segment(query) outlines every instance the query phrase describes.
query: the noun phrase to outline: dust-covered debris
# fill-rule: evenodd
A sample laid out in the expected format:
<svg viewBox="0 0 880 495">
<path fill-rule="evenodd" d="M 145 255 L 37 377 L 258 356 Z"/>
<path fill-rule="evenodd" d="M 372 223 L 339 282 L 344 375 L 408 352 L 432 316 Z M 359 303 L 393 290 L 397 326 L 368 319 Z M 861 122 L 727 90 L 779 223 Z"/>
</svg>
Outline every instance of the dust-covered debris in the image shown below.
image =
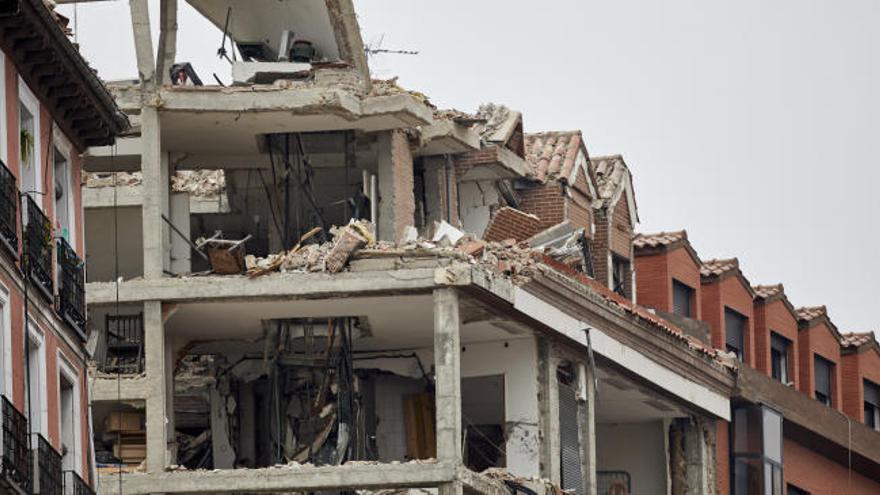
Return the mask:
<svg viewBox="0 0 880 495">
<path fill-rule="evenodd" d="M 404 89 L 396 83 L 399 78 L 395 77 L 387 80 L 375 79 L 372 82 L 372 88 L 367 96 L 373 97 L 378 96 L 407 95 L 411 96 L 433 110 L 437 107 L 431 103 L 429 97 L 423 93 L 417 91 Z"/>
<path fill-rule="evenodd" d="M 216 196 L 226 191 L 226 180 L 225 171 L 220 169 L 215 170 L 202 169 L 198 170 L 180 170 L 170 177 L 171 188 L 172 192 L 186 192 L 194 196 L 205 197 Z M 91 188 L 114 187 L 114 173 L 95 173 L 83 172 L 82 176 L 83 186 Z M 116 172 L 115 177 L 115 186 L 124 187 L 140 186 L 144 180 L 141 172 Z"/>
</svg>

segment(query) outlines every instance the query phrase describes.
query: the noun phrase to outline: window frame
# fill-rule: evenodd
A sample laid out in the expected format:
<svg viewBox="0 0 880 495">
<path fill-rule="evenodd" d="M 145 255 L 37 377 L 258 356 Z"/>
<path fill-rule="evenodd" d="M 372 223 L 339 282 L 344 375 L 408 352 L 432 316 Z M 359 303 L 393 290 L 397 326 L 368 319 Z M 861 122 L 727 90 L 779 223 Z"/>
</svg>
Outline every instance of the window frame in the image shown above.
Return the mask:
<svg viewBox="0 0 880 495">
<path fill-rule="evenodd" d="M 6 74 L 6 56 L 0 49 L 0 159 L 5 164 L 9 165 L 8 154 L 8 132 L 7 115 Z"/>
<path fill-rule="evenodd" d="M 736 358 L 741 362 L 745 362 L 747 358 L 746 353 L 746 345 L 748 321 L 748 317 L 737 311 L 725 305 L 724 310 L 725 347 L 725 351 L 730 352 L 731 347 L 739 351 Z M 741 324 L 740 329 L 740 349 L 738 349 L 734 346 L 730 345 L 730 334 L 728 326 L 728 314 L 735 315 Z"/>
<path fill-rule="evenodd" d="M 82 475 L 82 437 L 80 386 L 80 378 L 74 367 L 70 363 L 59 349 L 56 356 L 58 367 L 58 385 L 57 389 L 58 395 L 57 402 L 59 410 L 58 419 L 59 430 L 58 431 L 60 443 L 63 445 L 64 440 L 63 435 L 63 426 L 62 397 L 61 380 L 62 378 L 71 384 L 72 388 L 72 403 L 73 415 L 72 419 L 73 439 L 72 451 L 73 457 L 73 469 L 78 475 Z"/>
<path fill-rule="evenodd" d="M 27 337 L 32 345 L 37 346 L 38 369 L 37 386 L 39 387 L 38 391 L 37 404 L 39 407 L 39 425 L 31 424 L 31 431 L 34 433 L 39 433 L 46 437 L 48 436 L 49 428 L 47 377 L 47 360 L 44 333 L 33 319 L 29 318 L 27 333 Z M 28 408 L 27 418 L 30 423 L 32 414 L 29 408 L 33 406 L 33 396 L 28 406 L 27 395 L 25 401 Z M 31 385 L 29 381 L 26 384 L 26 394 L 31 393 Z M 26 369 L 26 378 L 34 379 Z M 27 355 L 24 359 L 28 360 Z M 26 361 L 26 368 L 28 364 Z"/>
<path fill-rule="evenodd" d="M 2 349 L 0 356 L 4 378 L 0 384 L 2 384 L 2 394 L 11 399 L 13 392 L 12 344 L 12 325 L 10 299 L 10 294 L 8 288 L 4 285 L 0 283 L 0 327 L 0 346 Z"/>
<path fill-rule="evenodd" d="M 694 303 L 696 290 L 692 287 L 673 277 L 672 282 L 672 290 L 673 300 L 672 309 L 674 314 L 690 318 L 695 318 Z M 682 314 L 677 311 L 678 307 L 676 295 L 682 293 L 687 293 L 687 314 Z"/>
<path fill-rule="evenodd" d="M 41 144 L 42 131 L 41 126 L 41 106 L 39 100 L 27 85 L 25 81 L 19 75 L 18 80 L 18 103 L 25 107 L 32 116 L 34 120 L 34 151 L 33 158 L 36 171 L 34 182 L 35 182 L 35 192 L 32 196 L 39 207 L 44 210 L 42 198 L 40 197 L 45 191 L 45 186 L 42 182 L 43 178 L 42 168 L 43 164 L 43 152 Z M 19 158 L 19 188 L 23 187 L 24 183 L 24 169 L 25 165 Z M 18 118 L 20 134 L 21 116 L 19 112 Z"/>
<path fill-rule="evenodd" d="M 729 445 L 731 475 L 730 480 L 730 494 L 746 493 L 749 487 L 738 487 L 736 481 L 740 479 L 737 467 L 741 465 L 750 465 L 760 464 L 760 480 L 764 490 L 770 485 L 771 491 L 769 495 L 783 495 L 782 491 L 773 494 L 773 481 L 778 481 L 777 488 L 784 491 L 784 435 L 783 430 L 784 414 L 763 404 L 733 406 L 733 413 L 729 427 L 730 440 Z M 776 449 L 778 453 L 778 459 L 768 455 L 768 432 L 766 426 L 771 415 L 778 423 L 778 444 Z M 758 424 L 754 424 L 754 419 L 758 419 Z M 758 450 L 749 450 L 753 448 Z"/>
<path fill-rule="evenodd" d="M 836 363 L 814 352 L 813 357 L 813 393 L 815 399 L 829 407 L 835 407 L 834 395 L 835 391 L 834 383 Z M 828 374 L 828 393 L 818 390 L 819 386 L 819 379 L 818 381 L 819 371 L 818 363 L 822 363 L 827 366 Z M 823 400 L 820 395 L 825 396 L 827 400 Z"/>
<path fill-rule="evenodd" d="M 69 229 L 68 227 L 69 238 L 67 239 L 70 245 L 76 249 L 77 235 L 77 215 L 75 198 L 74 196 L 75 186 L 79 187 L 74 181 L 73 164 L 72 160 L 73 152 L 73 147 L 69 141 L 57 125 L 53 124 L 53 154 L 59 152 L 64 159 L 66 166 L 67 178 L 65 191 L 66 195 Z M 58 157 L 53 155 L 53 173 L 52 177 L 53 181 L 53 206 L 54 204 L 54 186 L 57 179 L 55 176 L 55 161 Z M 55 218 L 53 219 L 57 224 L 58 213 L 56 208 L 54 214 Z"/>
<path fill-rule="evenodd" d="M 876 431 L 880 431 L 880 385 L 869 380 L 863 378 L 862 382 L 863 390 L 863 407 L 865 416 L 864 419 L 864 424 Z M 867 391 L 872 388 L 873 388 L 877 397 L 877 403 L 869 402 L 867 396 Z M 869 423 L 869 417 L 871 418 Z"/>
<path fill-rule="evenodd" d="M 775 331 L 770 330 L 770 350 L 771 354 L 770 359 L 770 371 L 771 377 L 786 385 L 793 383 L 792 356 L 793 342 L 789 339 Z M 782 365 L 780 368 L 781 376 L 776 377 L 776 352 L 781 352 L 782 360 Z M 782 349 L 778 348 L 777 343 L 783 345 Z"/>
</svg>

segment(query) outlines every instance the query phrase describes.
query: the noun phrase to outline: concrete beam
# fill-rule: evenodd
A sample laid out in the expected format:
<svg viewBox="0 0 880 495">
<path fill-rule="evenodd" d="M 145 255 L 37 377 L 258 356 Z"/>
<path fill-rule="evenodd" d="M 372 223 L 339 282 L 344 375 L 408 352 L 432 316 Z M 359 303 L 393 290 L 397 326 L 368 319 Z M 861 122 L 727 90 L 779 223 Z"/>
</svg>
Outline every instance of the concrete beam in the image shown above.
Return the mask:
<svg viewBox="0 0 880 495">
<path fill-rule="evenodd" d="M 454 288 L 434 289 L 434 340 L 436 423 L 436 449 L 437 459 L 459 465 L 462 459 L 461 447 L 462 427 L 461 423 L 460 328 L 459 294 Z"/>
<path fill-rule="evenodd" d="M 157 82 L 164 84 L 170 84 L 170 69 L 174 62 L 176 56 L 177 36 L 177 18 L 178 4 L 177 0 L 160 0 L 160 30 L 158 42 L 158 50 L 156 61 Z"/>
<path fill-rule="evenodd" d="M 150 393 L 150 384 L 144 376 L 131 378 L 127 377 L 121 377 L 117 382 L 117 378 L 97 378 L 92 382 L 91 397 L 92 402 L 113 401 L 119 400 L 126 401 L 131 401 L 146 400 Z"/>
<path fill-rule="evenodd" d="M 150 29 L 150 21 L 148 0 L 130 0 L 130 11 L 135 44 L 136 58 L 140 80 L 143 82 L 153 82 L 155 68 L 152 41 Z"/>
<path fill-rule="evenodd" d="M 142 207 L 142 186 L 119 186 L 114 193 L 113 186 L 93 188 L 89 187 L 83 188 L 82 193 L 83 208 L 88 209 L 123 207 Z M 204 196 L 188 195 L 189 207 L 189 214 L 212 214 L 227 213 L 231 211 L 226 193 L 215 196 Z M 178 195 L 187 193 L 174 193 Z M 176 222 L 176 226 L 181 224 Z"/>
<path fill-rule="evenodd" d="M 456 467 L 448 463 L 422 462 L 412 462 L 403 464 L 391 464 L 351 463 L 339 466 L 301 466 L 227 470 L 166 472 L 154 474 L 123 474 L 123 494 L 128 495 L 209 493 L 216 494 L 231 493 L 294 492 L 333 490 L 402 488 L 431 488 L 456 480 Z M 101 494 L 120 495 L 116 475 L 101 476 Z"/>
<path fill-rule="evenodd" d="M 187 302 L 237 299 L 325 299 L 373 294 L 392 294 L 408 292 L 429 291 L 441 285 L 466 283 L 468 279 L 451 268 L 422 268 L 339 273 L 333 275 L 321 273 L 276 273 L 253 279 L 242 276 L 216 276 L 168 278 L 150 280 L 140 279 L 124 281 L 119 284 L 119 303 L 133 303 L 148 300 L 160 300 L 168 302 Z M 115 282 L 91 282 L 86 285 L 87 304 L 92 305 L 112 304 L 116 302 Z"/>
</svg>

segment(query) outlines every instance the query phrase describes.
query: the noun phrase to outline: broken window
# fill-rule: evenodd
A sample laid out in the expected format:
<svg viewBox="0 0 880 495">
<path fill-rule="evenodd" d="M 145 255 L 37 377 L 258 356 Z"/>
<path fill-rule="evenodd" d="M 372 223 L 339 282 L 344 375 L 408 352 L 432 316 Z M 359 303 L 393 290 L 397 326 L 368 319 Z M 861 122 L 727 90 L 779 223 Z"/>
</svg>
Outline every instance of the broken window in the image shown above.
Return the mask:
<svg viewBox="0 0 880 495">
<path fill-rule="evenodd" d="M 771 330 L 771 372 L 772 378 L 779 381 L 784 384 L 789 384 L 790 380 L 789 355 L 791 345 L 791 341 Z"/>
<path fill-rule="evenodd" d="M 629 298 L 628 291 L 630 272 L 630 263 L 627 259 L 614 255 L 612 259 L 613 268 L 612 273 L 612 288 L 614 292 L 625 298 Z"/>
<path fill-rule="evenodd" d="M 814 355 L 815 392 L 815 398 L 827 406 L 832 406 L 833 379 L 834 367 L 834 363 L 818 355 Z"/>
<path fill-rule="evenodd" d="M 880 432 L 880 385 L 864 379 L 863 388 L 864 386 L 864 407 L 865 425 Z"/>
<path fill-rule="evenodd" d="M 726 351 L 734 354 L 739 361 L 744 361 L 745 337 L 747 318 L 741 314 L 729 308 L 725 308 L 725 319 Z"/>
<path fill-rule="evenodd" d="M 688 317 L 694 316 L 692 309 L 692 302 L 694 293 L 694 289 L 678 281 L 673 279 L 673 312 L 678 315 Z"/>
<path fill-rule="evenodd" d="M 504 375 L 494 375 L 492 376 L 463 378 L 461 382 L 462 410 L 462 419 L 465 430 L 465 464 L 477 473 L 492 467 L 504 467 L 506 463 L 505 418 Z"/>
</svg>

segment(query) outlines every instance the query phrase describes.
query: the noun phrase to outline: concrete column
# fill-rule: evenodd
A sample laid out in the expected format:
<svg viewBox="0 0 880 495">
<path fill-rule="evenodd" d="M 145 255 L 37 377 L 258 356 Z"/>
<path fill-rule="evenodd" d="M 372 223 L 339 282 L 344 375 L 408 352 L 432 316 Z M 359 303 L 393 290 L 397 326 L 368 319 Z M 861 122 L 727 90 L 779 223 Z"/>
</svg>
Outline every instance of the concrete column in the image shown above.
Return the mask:
<svg viewBox="0 0 880 495">
<path fill-rule="evenodd" d="M 414 184 L 412 155 L 409 146 L 407 135 L 401 129 L 379 134 L 378 142 L 378 171 L 379 203 L 377 229 L 379 239 L 393 241 L 402 238 L 406 227 L 414 224 L 415 203 L 413 194 Z"/>
<path fill-rule="evenodd" d="M 461 416 L 460 361 L 460 321 L 458 293 L 452 288 L 434 289 L 434 341 L 436 424 L 436 450 L 438 460 L 458 464 L 462 463 L 461 446 L 462 433 Z"/>
<path fill-rule="evenodd" d="M 167 153 L 163 153 L 161 147 L 161 132 L 157 108 L 144 106 L 141 113 L 142 139 L 142 151 L 141 166 L 143 177 L 142 213 L 143 231 L 144 278 L 149 279 L 161 278 L 165 269 L 170 267 L 170 255 L 168 239 L 169 230 L 161 217 L 168 214 L 169 182 Z"/>
<path fill-rule="evenodd" d="M 146 400 L 146 441 L 147 451 L 146 466 L 148 472 L 163 472 L 167 465 L 166 452 L 169 438 L 167 428 L 167 383 L 166 372 L 170 372 L 166 360 L 166 342 L 162 314 L 162 306 L 160 301 L 145 301 L 144 306 L 145 369 L 148 392 Z"/>
<path fill-rule="evenodd" d="M 714 423 L 697 418 L 680 418 L 674 420 L 670 426 L 670 467 L 672 495 L 696 495 L 710 492 L 715 485 L 714 429 Z"/>
<path fill-rule="evenodd" d="M 559 406 L 558 385 L 556 371 L 559 362 L 553 351 L 551 342 L 544 338 L 538 338 L 539 384 L 539 404 L 541 439 L 541 477 L 549 480 L 558 486 L 561 482 L 560 469 Z"/>
<path fill-rule="evenodd" d="M 596 465 L 596 426 L 595 403 L 596 399 L 595 378 L 595 370 L 587 365 L 580 365 L 578 374 L 579 384 L 579 415 L 580 425 L 581 455 L 583 466 L 584 487 L 586 495 L 597 495 Z"/>
<path fill-rule="evenodd" d="M 171 236 L 170 243 L 170 269 L 172 273 L 179 274 L 191 273 L 191 248 L 184 238 L 176 233 L 170 232 Z M 190 239 L 190 197 L 188 193 L 174 193 L 170 195 L 169 207 L 170 205 L 170 219 L 177 229 Z"/>
<path fill-rule="evenodd" d="M 151 82 L 154 76 L 155 69 L 152 42 L 149 12 L 148 0 L 130 0 L 130 11 L 135 44 L 136 58 L 140 78 L 142 82 Z"/>
</svg>

